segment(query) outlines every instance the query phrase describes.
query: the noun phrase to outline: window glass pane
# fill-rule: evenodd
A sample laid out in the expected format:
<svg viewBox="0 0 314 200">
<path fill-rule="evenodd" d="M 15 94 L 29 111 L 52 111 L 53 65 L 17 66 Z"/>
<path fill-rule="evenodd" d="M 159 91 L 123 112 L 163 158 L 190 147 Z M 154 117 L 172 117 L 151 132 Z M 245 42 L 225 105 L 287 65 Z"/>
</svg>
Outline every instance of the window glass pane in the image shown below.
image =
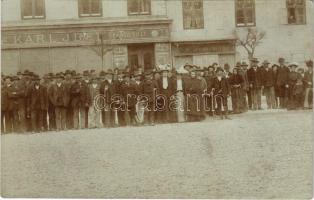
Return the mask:
<svg viewBox="0 0 314 200">
<path fill-rule="evenodd" d="M 295 9 L 293 8 L 289 8 L 288 11 L 288 22 L 289 24 L 296 23 Z"/>
<path fill-rule="evenodd" d="M 129 14 L 130 13 L 137 13 L 139 12 L 138 8 L 139 10 L 139 1 L 137 0 L 129 0 L 128 3 Z"/>
<path fill-rule="evenodd" d="M 79 14 L 89 14 L 90 12 L 90 6 L 89 2 L 90 4 L 89 0 L 80 0 L 80 7 L 81 13 Z"/>
<path fill-rule="evenodd" d="M 91 3 L 91 13 L 94 14 L 101 14 L 101 4 L 100 0 L 92 0 Z"/>
<path fill-rule="evenodd" d="M 203 0 L 184 0 L 182 1 L 183 11 L 183 24 L 185 29 L 192 29 L 203 28 L 204 26 L 203 4 Z"/>
<path fill-rule="evenodd" d="M 237 9 L 236 14 L 237 24 L 240 25 L 251 25 L 255 24 L 255 12 L 254 5 L 255 1 L 253 0 L 236 0 L 237 4 L 236 3 Z"/>
<path fill-rule="evenodd" d="M 23 17 L 32 17 L 32 15 L 33 1 L 31 0 L 22 0 L 22 2 L 23 6 L 22 4 L 23 12 Z"/>
<path fill-rule="evenodd" d="M 42 16 L 43 18 L 45 9 L 44 6 L 44 1 L 42 0 L 35 0 L 35 16 Z"/>
<path fill-rule="evenodd" d="M 141 12 L 145 13 L 149 13 L 150 9 L 150 0 L 139 0 L 140 2 Z"/>
</svg>

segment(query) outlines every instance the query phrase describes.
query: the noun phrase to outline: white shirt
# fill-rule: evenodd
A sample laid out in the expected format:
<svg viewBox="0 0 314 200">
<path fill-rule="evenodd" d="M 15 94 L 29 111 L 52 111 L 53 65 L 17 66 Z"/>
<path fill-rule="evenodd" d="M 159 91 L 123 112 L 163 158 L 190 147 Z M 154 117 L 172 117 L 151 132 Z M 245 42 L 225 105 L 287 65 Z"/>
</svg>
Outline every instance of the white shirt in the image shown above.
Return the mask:
<svg viewBox="0 0 314 200">
<path fill-rule="evenodd" d="M 167 77 L 163 77 L 163 89 L 167 89 L 168 87 L 168 78 Z"/>
<path fill-rule="evenodd" d="M 177 89 L 178 91 L 183 90 L 182 81 L 182 79 L 177 79 Z"/>
</svg>

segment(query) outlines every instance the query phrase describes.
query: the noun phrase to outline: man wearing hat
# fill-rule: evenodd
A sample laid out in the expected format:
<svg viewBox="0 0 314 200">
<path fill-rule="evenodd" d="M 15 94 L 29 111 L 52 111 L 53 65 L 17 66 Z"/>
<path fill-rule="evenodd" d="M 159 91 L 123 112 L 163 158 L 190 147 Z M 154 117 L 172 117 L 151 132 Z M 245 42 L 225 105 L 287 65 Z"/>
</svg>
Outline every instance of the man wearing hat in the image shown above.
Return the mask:
<svg viewBox="0 0 314 200">
<path fill-rule="evenodd" d="M 91 103 L 88 112 L 88 127 L 91 128 L 101 128 L 102 126 L 102 121 L 101 114 L 102 110 L 101 109 L 101 105 L 99 101 L 97 101 L 98 96 L 99 98 L 100 90 L 100 78 L 98 77 L 94 77 L 91 79 L 91 83 L 89 86 L 89 90 L 91 101 Z"/>
<path fill-rule="evenodd" d="M 146 105 L 145 104 L 144 122 L 145 124 L 154 125 L 155 121 L 155 97 L 156 93 L 158 90 L 158 86 L 157 82 L 153 79 L 153 75 L 152 71 L 148 70 L 146 71 L 145 72 L 145 77 L 142 84 L 142 93 L 143 97 L 146 97 L 142 100 L 144 100 Z"/>
<path fill-rule="evenodd" d="M 307 62 L 306 60 L 306 65 L 308 69 L 304 74 L 304 78 L 305 94 L 304 104 L 304 108 L 311 109 L 313 108 L 313 62 L 312 60 L 308 60 Z"/>
<path fill-rule="evenodd" d="M 275 78 L 274 73 L 272 69 L 269 64 L 270 64 L 266 59 L 263 63 L 264 68 L 263 71 L 263 81 L 264 91 L 266 98 L 267 105 L 267 109 L 275 109 L 276 107 L 275 87 L 274 89 L 275 82 Z"/>
<path fill-rule="evenodd" d="M 289 68 L 285 66 L 285 59 L 283 58 L 279 58 L 279 66 L 277 72 L 276 86 L 278 87 L 279 103 L 280 108 L 286 108 L 287 106 L 287 97 L 288 99 L 287 93 L 289 85 L 288 83 L 289 69 Z"/>
<path fill-rule="evenodd" d="M 118 124 L 120 126 L 126 126 L 125 119 L 125 112 L 123 96 L 122 89 L 123 80 L 124 74 L 119 70 L 118 69 L 116 76 L 113 81 L 114 89 L 115 93 L 115 97 L 114 97 L 112 106 L 116 111 L 117 112 Z"/>
<path fill-rule="evenodd" d="M 111 99 L 112 97 L 115 93 L 115 86 L 113 82 L 113 76 L 114 74 L 112 70 L 110 69 L 108 69 L 105 75 L 105 80 L 103 80 L 100 84 L 100 94 L 104 96 L 103 106 L 102 115 L 102 122 L 105 127 L 111 127 L 115 126 L 116 122 L 115 118 L 116 118 L 115 114 L 115 110 L 111 107 Z"/>
<path fill-rule="evenodd" d="M 19 113 L 20 103 L 21 103 L 20 99 L 25 97 L 25 91 L 21 90 L 18 83 L 19 80 L 17 76 L 12 76 L 14 77 L 6 78 L 6 87 L 8 98 L 8 105 L 7 112 L 8 110 L 8 115 L 7 120 L 8 118 L 8 125 L 6 122 L 6 126 L 7 132 L 18 132 L 25 131 L 25 129 L 21 129 L 21 126 Z"/>
<path fill-rule="evenodd" d="M 298 67 L 298 63 L 294 62 L 289 64 L 290 71 L 288 77 L 288 84 L 287 93 L 288 97 L 287 108 L 288 110 L 292 110 L 297 108 L 297 97 L 295 92 L 297 81 L 298 79 L 302 79 L 301 75 L 300 74 L 296 72 L 296 68 Z"/>
<path fill-rule="evenodd" d="M 64 85 L 66 89 L 66 94 L 65 94 L 68 99 L 67 101 L 70 105 L 71 99 L 70 91 L 72 86 L 74 82 L 73 78 L 72 77 L 72 72 L 70 70 L 66 70 L 65 74 Z M 68 129 L 72 129 L 73 127 L 73 108 L 69 105 L 67 105 L 66 108 L 66 128 Z"/>
<path fill-rule="evenodd" d="M 240 106 L 240 111 L 242 112 L 246 112 L 250 107 L 250 109 L 252 108 L 252 104 L 250 92 L 249 83 L 248 79 L 247 70 L 248 64 L 245 62 L 240 63 L 239 61 L 239 65 L 237 65 L 239 70 L 239 74 L 242 76 L 243 82 L 241 86 L 242 87 L 241 92 L 242 93 L 241 96 L 242 96 Z M 247 100 L 248 97 L 248 102 Z"/>
<path fill-rule="evenodd" d="M 252 106 L 253 110 L 261 110 L 261 91 L 263 86 L 262 77 L 262 72 L 260 68 L 258 66 L 258 62 L 257 58 L 253 58 L 252 60 L 251 58 L 251 67 L 248 71 L 248 78 L 251 95 L 252 101 Z"/>
<path fill-rule="evenodd" d="M 228 116 L 228 105 L 227 98 L 230 94 L 230 86 L 228 81 L 224 76 L 224 70 L 221 68 L 217 68 L 216 73 L 217 76 L 215 77 L 214 82 L 213 89 L 214 95 L 214 99 L 217 105 L 217 114 L 221 116 L 219 117 L 222 119 L 230 119 Z M 223 112 L 222 110 L 223 107 Z"/>
<path fill-rule="evenodd" d="M 185 90 L 184 92 L 186 96 L 186 107 L 187 105 L 186 112 L 187 120 L 190 122 L 200 121 L 204 119 L 205 119 L 205 117 L 204 100 L 203 102 L 204 96 L 203 96 L 205 88 L 201 87 L 202 83 L 202 80 L 201 80 L 196 77 L 196 73 L 195 70 L 191 70 L 193 71 L 190 71 L 190 78 L 186 78 L 185 81 Z"/>
<path fill-rule="evenodd" d="M 69 99 L 65 94 L 67 92 L 66 89 L 66 88 L 63 82 L 64 77 L 62 75 L 58 74 L 55 78 L 56 78 L 56 82 L 51 88 L 51 96 L 52 102 L 54 106 L 55 110 L 56 121 L 56 125 L 57 131 L 66 130 L 66 111 Z"/>
<path fill-rule="evenodd" d="M 32 130 L 33 132 L 37 132 L 44 131 L 44 127 L 43 122 L 45 118 L 44 117 L 44 111 L 47 110 L 48 104 L 48 97 L 47 90 L 40 82 L 41 79 L 38 77 L 34 77 L 33 80 L 33 84 L 30 90 L 30 106 L 31 114 Z"/>
<path fill-rule="evenodd" d="M 4 130 L 5 125 L 4 124 L 6 120 L 5 119 L 7 114 L 5 113 L 7 113 L 8 97 L 6 87 L 5 81 L 5 77 L 2 73 L 1 75 L 1 131 L 2 133 L 6 133 L 5 128 Z"/>
</svg>

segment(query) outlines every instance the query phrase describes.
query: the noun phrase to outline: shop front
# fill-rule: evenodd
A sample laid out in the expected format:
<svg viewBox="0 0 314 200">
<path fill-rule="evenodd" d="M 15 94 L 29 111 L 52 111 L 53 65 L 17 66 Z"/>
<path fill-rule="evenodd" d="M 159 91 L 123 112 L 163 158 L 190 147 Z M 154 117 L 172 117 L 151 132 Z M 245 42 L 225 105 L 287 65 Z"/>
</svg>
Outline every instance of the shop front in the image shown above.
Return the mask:
<svg viewBox="0 0 314 200">
<path fill-rule="evenodd" d="M 230 40 L 208 41 L 182 42 L 176 42 L 172 43 L 173 63 L 176 68 L 180 68 L 182 66 L 186 64 L 191 64 L 203 67 L 207 67 L 215 62 L 222 66 L 227 63 L 232 67 L 235 63 L 235 57 L 236 53 L 235 46 L 235 40 Z"/>
<path fill-rule="evenodd" d="M 66 69 L 81 71 L 88 69 L 94 69 L 98 71 L 116 67 L 121 68 L 130 65 L 135 65 L 144 69 L 149 69 L 162 64 L 171 63 L 170 48 L 170 35 L 169 26 L 172 20 L 166 19 L 157 19 L 154 20 L 111 23 L 60 24 L 23 26 L 4 26 L 2 30 L 2 68 L 4 73 L 9 74 L 13 74 L 19 71 L 27 69 L 34 71 L 40 74 L 62 71 Z"/>
</svg>

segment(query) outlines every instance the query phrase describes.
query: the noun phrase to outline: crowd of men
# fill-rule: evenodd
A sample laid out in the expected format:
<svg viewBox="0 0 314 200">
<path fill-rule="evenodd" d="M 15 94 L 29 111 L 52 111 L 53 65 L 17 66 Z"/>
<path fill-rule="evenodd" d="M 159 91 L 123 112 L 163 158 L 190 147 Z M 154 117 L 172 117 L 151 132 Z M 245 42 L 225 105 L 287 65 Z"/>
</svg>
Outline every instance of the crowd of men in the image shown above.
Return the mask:
<svg viewBox="0 0 314 200">
<path fill-rule="evenodd" d="M 260 66 L 258 59 L 252 58 L 249 64 L 239 61 L 233 69 L 226 63 L 222 68 L 216 63 L 207 67 L 202 67 L 187 64 L 179 70 L 169 66 L 161 66 L 153 70 L 142 71 L 142 68 L 130 68 L 109 70 L 98 73 L 94 70 L 86 70 L 81 74 L 73 70 L 68 70 L 56 74 L 48 73 L 41 77 L 33 72 L 26 70 L 13 76 L 2 75 L 1 90 L 1 129 L 3 133 L 19 132 L 17 133 L 32 132 L 55 131 L 78 129 L 126 126 L 153 125 L 160 123 L 169 123 L 199 121 L 203 120 L 208 116 L 217 116 L 223 119 L 230 119 L 228 115 L 241 113 L 251 110 L 262 110 L 261 101 L 262 94 L 266 96 L 267 109 L 311 109 L 313 104 L 313 64 L 312 60 L 306 61 L 306 68 L 299 67 L 298 63 L 291 63 L 287 65 L 284 59 L 280 58 L 278 63 L 270 64 L 266 59 Z M 232 109 L 228 109 L 228 99 L 231 99 Z"/>
</svg>

